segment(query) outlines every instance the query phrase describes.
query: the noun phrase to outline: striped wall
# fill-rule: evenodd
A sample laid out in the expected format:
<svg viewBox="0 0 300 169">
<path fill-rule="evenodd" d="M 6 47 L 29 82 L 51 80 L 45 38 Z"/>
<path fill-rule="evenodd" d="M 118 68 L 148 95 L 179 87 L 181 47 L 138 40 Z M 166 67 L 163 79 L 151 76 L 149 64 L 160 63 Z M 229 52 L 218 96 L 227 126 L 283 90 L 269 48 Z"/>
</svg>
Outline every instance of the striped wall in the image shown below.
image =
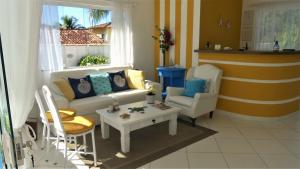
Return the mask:
<svg viewBox="0 0 300 169">
<path fill-rule="evenodd" d="M 199 64 L 212 64 L 220 68 L 224 71 L 217 108 L 223 110 L 230 112 L 247 115 L 269 117 L 277 117 L 298 111 L 300 104 L 300 54 L 293 54 L 289 55 L 279 54 L 237 54 L 207 53 L 200 53 Z"/>
<path fill-rule="evenodd" d="M 166 27 L 172 34 L 172 36 L 175 41 L 175 45 L 170 48 L 166 54 L 166 58 L 165 62 L 168 66 L 170 58 L 175 64 L 188 68 L 198 64 L 198 54 L 192 51 L 199 48 L 200 26 L 200 14 L 201 0 L 155 0 L 155 25 L 162 28 Z M 162 66 L 163 62 L 163 56 L 159 48 L 159 42 L 155 42 L 155 67 Z M 159 31 L 156 31 L 154 36 L 159 37 Z"/>
</svg>

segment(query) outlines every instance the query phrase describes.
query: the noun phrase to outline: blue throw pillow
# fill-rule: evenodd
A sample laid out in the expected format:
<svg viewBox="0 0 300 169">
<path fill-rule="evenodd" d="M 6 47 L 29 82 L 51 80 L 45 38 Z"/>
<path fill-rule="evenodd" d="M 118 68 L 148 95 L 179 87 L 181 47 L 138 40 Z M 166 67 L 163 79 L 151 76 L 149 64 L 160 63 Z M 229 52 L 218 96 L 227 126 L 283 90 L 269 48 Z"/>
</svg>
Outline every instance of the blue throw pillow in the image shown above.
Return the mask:
<svg viewBox="0 0 300 169">
<path fill-rule="evenodd" d="M 195 97 L 193 96 L 197 93 L 204 93 L 206 89 L 206 80 L 200 79 L 194 79 L 192 80 L 187 80 L 185 84 L 185 87 L 183 95 L 189 97 Z"/>
<path fill-rule="evenodd" d="M 94 91 L 95 91 L 97 95 L 101 95 L 111 93 L 112 91 L 111 84 L 109 79 L 109 75 L 106 73 L 101 73 L 97 74 L 91 74 L 90 77 L 93 85 Z"/>
<path fill-rule="evenodd" d="M 109 77 L 111 85 L 112 91 L 120 91 L 127 90 L 129 89 L 125 74 L 125 72 L 123 71 L 118 71 L 120 72 L 110 73 L 109 72 Z"/>
<path fill-rule="evenodd" d="M 86 77 L 78 79 L 70 78 L 68 78 L 70 84 L 75 94 L 75 99 L 78 99 L 88 97 L 95 96 L 96 94 L 93 88 L 92 83 L 90 77 L 91 76 L 86 76 Z"/>
</svg>

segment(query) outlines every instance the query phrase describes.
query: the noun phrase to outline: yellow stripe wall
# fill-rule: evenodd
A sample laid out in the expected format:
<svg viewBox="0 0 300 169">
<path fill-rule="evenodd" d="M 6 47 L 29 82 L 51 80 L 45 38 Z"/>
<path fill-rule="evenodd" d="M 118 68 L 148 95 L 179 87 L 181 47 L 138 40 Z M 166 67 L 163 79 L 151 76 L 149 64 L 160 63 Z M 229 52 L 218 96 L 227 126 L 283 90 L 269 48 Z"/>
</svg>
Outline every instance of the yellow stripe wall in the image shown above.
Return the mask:
<svg viewBox="0 0 300 169">
<path fill-rule="evenodd" d="M 170 30 L 175 43 L 166 54 L 166 58 L 165 63 L 169 66 L 169 60 L 172 60 L 172 62 L 183 67 L 189 68 L 198 64 L 198 54 L 192 51 L 199 48 L 200 38 L 200 18 L 201 0 L 155 0 L 155 23 L 157 27 L 161 28 L 165 27 Z M 159 48 L 159 44 L 157 41 L 155 44 L 155 70 L 157 66 L 162 66 L 162 54 Z M 155 36 L 159 36 L 159 33 L 156 29 Z"/>
<path fill-rule="evenodd" d="M 205 53 L 205 51 L 200 51 L 199 60 L 199 64 L 212 64 L 222 69 L 223 71 L 223 75 L 217 108 L 223 110 L 230 112 L 246 115 L 268 117 L 276 117 L 286 115 L 295 112 L 299 110 L 300 102 L 300 54 L 251 54 L 243 53 L 239 54 L 235 53 Z"/>
<path fill-rule="evenodd" d="M 242 17 L 242 6 L 243 0 L 202 0 L 201 5 L 201 29 L 200 48 L 203 49 L 208 41 L 212 44 L 220 44 L 223 46 L 227 46 L 231 47 L 235 49 L 239 49 L 240 39 L 241 15 Z M 231 28 L 220 27 L 218 23 L 221 17 L 224 22 L 231 22 Z"/>
</svg>

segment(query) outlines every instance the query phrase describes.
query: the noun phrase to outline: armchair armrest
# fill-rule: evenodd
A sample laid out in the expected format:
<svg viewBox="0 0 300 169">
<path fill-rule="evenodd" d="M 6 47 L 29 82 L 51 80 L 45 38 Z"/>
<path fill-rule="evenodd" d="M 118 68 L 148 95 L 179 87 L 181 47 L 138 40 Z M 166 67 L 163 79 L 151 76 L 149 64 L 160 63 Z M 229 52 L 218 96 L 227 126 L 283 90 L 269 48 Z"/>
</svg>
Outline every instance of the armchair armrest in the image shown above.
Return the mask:
<svg viewBox="0 0 300 169">
<path fill-rule="evenodd" d="M 166 91 L 167 93 L 167 97 L 170 96 L 178 96 L 183 94 L 184 90 L 184 88 L 174 87 L 167 87 Z"/>
<path fill-rule="evenodd" d="M 205 93 L 196 93 L 194 97 L 195 101 L 201 99 L 212 98 L 217 96 L 215 94 Z"/>
<path fill-rule="evenodd" d="M 63 96 L 55 94 L 53 94 L 53 96 L 58 108 L 68 108 L 69 106 L 69 101 Z"/>
</svg>

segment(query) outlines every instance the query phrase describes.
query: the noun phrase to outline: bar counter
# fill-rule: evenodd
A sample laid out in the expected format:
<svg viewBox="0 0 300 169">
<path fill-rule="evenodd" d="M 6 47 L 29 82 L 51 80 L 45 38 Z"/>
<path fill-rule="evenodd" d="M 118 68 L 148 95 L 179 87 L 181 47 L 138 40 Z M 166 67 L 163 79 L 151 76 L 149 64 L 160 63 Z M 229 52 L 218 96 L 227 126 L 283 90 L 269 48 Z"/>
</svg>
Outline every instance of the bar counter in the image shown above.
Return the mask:
<svg viewBox="0 0 300 169">
<path fill-rule="evenodd" d="M 221 110 L 245 115 L 265 117 L 277 117 L 290 114 L 299 110 L 300 100 L 300 51 L 288 52 L 258 51 L 225 51 L 203 50 L 194 50 L 199 53 L 199 64 L 212 64 L 220 68 L 224 71 L 221 86 L 217 108 Z"/>
</svg>

